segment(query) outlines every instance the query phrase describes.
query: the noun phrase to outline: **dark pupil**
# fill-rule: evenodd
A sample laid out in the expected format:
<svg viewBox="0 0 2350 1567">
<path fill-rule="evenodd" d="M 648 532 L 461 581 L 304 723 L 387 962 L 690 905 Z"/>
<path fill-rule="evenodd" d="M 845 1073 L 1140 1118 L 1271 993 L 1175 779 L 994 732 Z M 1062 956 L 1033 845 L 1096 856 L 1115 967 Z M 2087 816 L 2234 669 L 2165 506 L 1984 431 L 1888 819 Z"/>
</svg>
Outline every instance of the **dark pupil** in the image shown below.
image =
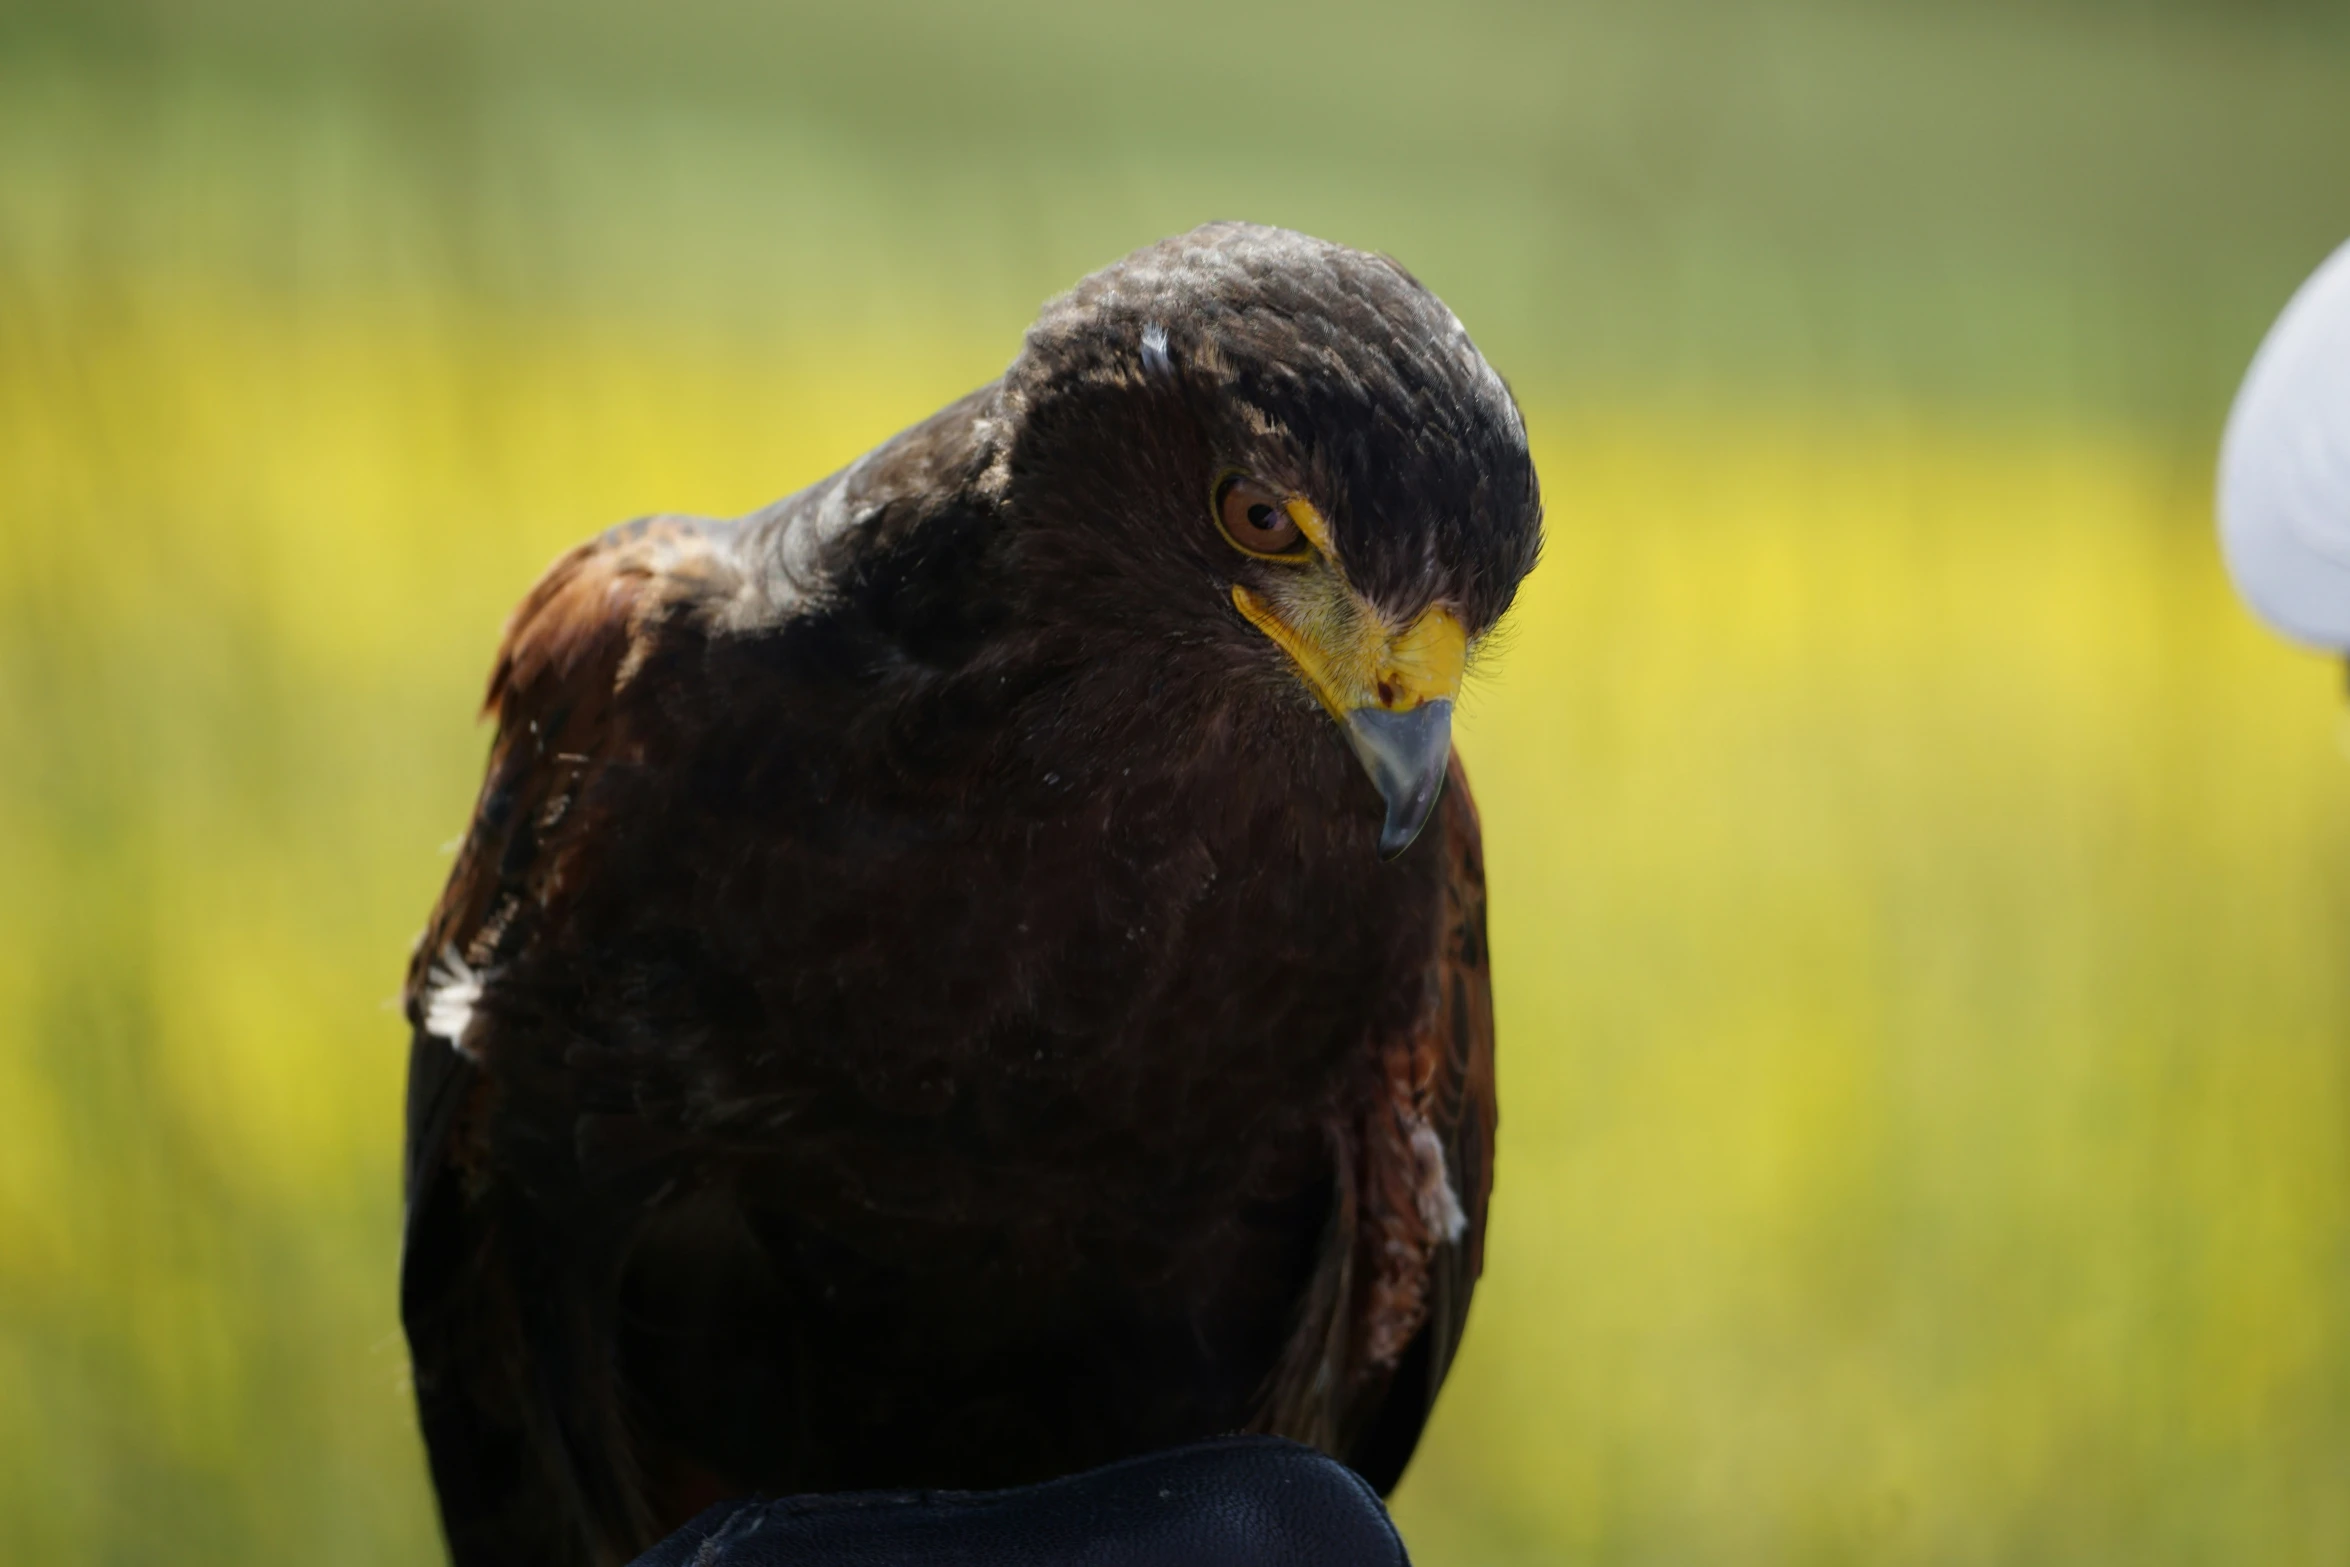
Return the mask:
<svg viewBox="0 0 2350 1567">
<path fill-rule="evenodd" d="M 1261 532 L 1273 532 L 1272 508 L 1268 505 L 1260 503 L 1249 507 L 1246 514 L 1250 526 Z"/>
</svg>

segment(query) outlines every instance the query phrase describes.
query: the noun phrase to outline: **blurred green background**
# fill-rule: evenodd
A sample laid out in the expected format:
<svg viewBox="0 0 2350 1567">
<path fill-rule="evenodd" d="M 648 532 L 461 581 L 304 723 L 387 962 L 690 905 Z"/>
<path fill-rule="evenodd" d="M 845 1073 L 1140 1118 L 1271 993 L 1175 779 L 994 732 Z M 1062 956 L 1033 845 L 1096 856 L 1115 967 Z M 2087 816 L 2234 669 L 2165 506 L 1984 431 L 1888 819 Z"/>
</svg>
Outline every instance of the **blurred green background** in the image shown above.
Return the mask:
<svg viewBox="0 0 2350 1567">
<path fill-rule="evenodd" d="M 1212 216 L 1248 216 L 1394 252 L 1448 298 L 1525 400 L 1551 509 L 1551 547 L 1463 724 L 1491 848 L 1505 1118 L 1489 1270 L 1457 1374 L 1396 1505 L 1423 1563 L 2338 1563 L 2350 1560 L 2350 770 L 2339 670 L 2263 636 L 2230 601 L 2209 536 L 2209 480 L 2224 403 L 2267 320 L 2350 223 L 2350 16 L 2324 4 L 1238 4 L 788 5 L 0 0 L 0 1560 L 33 1563 L 429 1563 L 438 1551 L 393 1311 L 401 1028 L 386 1004 L 468 808 L 485 740 L 469 719 L 503 613 L 559 547 L 651 508 L 740 511 L 797 486 L 1001 368 L 1040 299 L 1133 246 Z"/>
</svg>

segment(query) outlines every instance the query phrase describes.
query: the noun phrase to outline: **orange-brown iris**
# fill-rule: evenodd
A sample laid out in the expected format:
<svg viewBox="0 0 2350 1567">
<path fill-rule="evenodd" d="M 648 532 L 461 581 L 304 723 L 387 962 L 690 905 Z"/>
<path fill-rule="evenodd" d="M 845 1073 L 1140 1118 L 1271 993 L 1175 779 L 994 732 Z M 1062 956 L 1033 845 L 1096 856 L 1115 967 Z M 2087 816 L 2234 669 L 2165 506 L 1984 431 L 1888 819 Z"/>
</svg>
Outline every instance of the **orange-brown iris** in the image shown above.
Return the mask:
<svg viewBox="0 0 2350 1567">
<path fill-rule="evenodd" d="M 1301 530 L 1281 498 L 1262 485 L 1244 477 L 1234 476 L 1222 485 L 1217 500 L 1217 517 L 1228 540 L 1247 553 L 1264 556 L 1295 556 L 1304 540 Z"/>
</svg>

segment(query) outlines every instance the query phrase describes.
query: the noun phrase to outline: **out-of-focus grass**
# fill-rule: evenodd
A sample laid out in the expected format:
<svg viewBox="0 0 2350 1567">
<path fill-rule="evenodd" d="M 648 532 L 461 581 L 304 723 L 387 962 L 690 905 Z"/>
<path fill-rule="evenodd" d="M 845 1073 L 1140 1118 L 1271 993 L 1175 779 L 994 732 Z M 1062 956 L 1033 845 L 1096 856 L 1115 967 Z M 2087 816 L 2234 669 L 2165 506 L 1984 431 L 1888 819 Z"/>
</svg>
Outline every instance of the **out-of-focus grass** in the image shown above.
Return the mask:
<svg viewBox="0 0 2350 1567">
<path fill-rule="evenodd" d="M 1139 240 L 1233 211 L 1392 248 L 1445 293 L 1527 395 L 1552 515 L 1552 546 L 1462 726 L 1491 847 L 1506 1112 L 1490 1269 L 1457 1376 L 1397 1506 L 1425 1562 L 2340 1562 L 2350 1548 L 2350 781 L 2336 671 L 2253 630 L 2220 583 L 2205 519 L 2213 420 L 2262 320 L 2350 219 L 2350 53 L 2328 7 L 1739 5 L 1198 8 L 882 5 L 856 15 L 683 0 L 654 24 L 617 5 L 0 4 L 0 1560 L 426 1562 L 436 1550 L 393 1311 L 401 1031 L 383 1006 L 469 804 L 483 738 L 466 723 L 503 611 L 561 546 L 632 511 L 747 508 L 817 474 L 1001 368 L 1036 297 Z"/>
<path fill-rule="evenodd" d="M 1465 727 L 1492 848 L 1506 1112 L 1491 1269 L 1463 1362 L 1399 1507 L 1425 1560 L 2334 1561 L 2350 1543 L 2350 1151 L 2343 968 L 2350 813 L 2331 670 L 2265 641 L 2229 602 L 2203 537 L 2201 477 L 2129 442 L 1921 426 L 1863 412 L 1785 417 L 1535 408 L 1553 542 Z M 0 1539 L 10 1560 L 426 1560 L 432 1542 L 391 1307 L 399 1027 L 380 1007 L 466 805 L 480 740 L 463 723 L 501 610 L 543 559 L 594 521 L 661 502 L 734 510 L 821 470 L 973 378 L 981 348 L 858 384 L 710 344 L 684 349 L 599 328 L 509 336 L 495 320 L 309 319 L 184 298 L 21 338 L 0 365 L 0 508 L 11 567 L 0 593 L 0 1413 Z"/>
</svg>

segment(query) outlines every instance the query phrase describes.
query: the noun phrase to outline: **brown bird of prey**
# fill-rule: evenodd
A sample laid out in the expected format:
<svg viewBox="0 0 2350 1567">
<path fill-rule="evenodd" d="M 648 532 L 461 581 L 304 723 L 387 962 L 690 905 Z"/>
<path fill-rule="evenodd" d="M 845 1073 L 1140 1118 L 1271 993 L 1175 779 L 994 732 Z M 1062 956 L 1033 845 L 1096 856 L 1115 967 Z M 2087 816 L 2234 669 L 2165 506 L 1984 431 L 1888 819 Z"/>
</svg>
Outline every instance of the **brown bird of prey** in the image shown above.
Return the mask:
<svg viewBox="0 0 2350 1567">
<path fill-rule="evenodd" d="M 470 829 L 412 964 L 403 1306 L 421 1418 L 453 1557 L 471 1564 L 619 1562 L 726 1494 L 1020 1484 L 1224 1431 L 1273 1432 L 1324 1448 L 1384 1491 L 1399 1478 L 1454 1353 L 1480 1262 L 1496 1118 L 1480 830 L 1448 733 L 1465 666 L 1537 557 L 1541 506 L 1519 409 L 1449 309 L 1395 262 L 1276 229 L 1221 223 L 1136 252 L 1046 306 L 1007 373 L 807 489 L 736 521 L 661 516 L 625 525 L 561 557 L 511 616 L 487 691 L 497 730 Z"/>
</svg>

